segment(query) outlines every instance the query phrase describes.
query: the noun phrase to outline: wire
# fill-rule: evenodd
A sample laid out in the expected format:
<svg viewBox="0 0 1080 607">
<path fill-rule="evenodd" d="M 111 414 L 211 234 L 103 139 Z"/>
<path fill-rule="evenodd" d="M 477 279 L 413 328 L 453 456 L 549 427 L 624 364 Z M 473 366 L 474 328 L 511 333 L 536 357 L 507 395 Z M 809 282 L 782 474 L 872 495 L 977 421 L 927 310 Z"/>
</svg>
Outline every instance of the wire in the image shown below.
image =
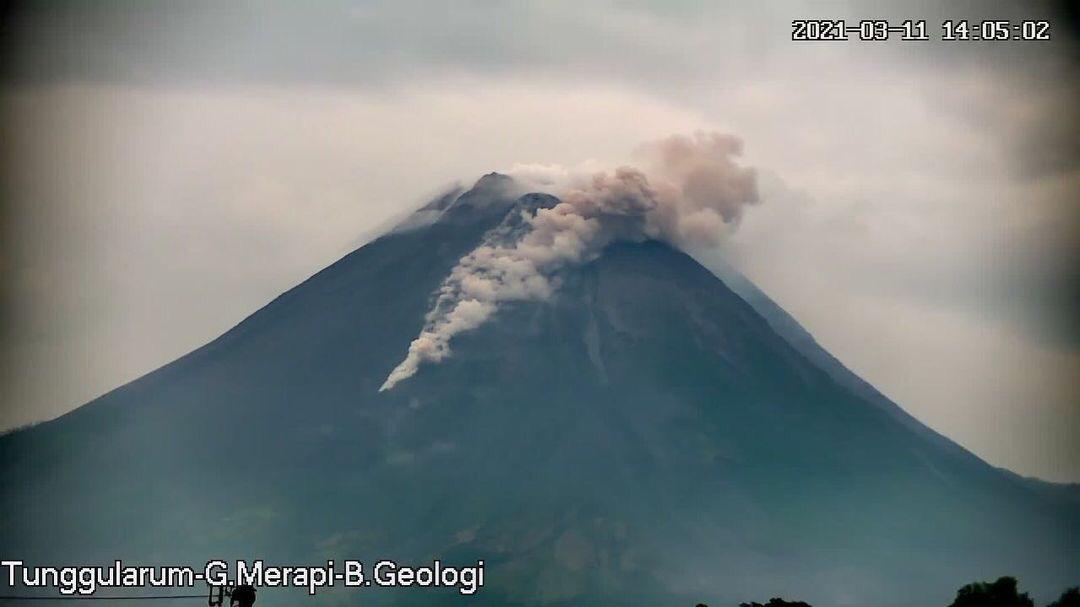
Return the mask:
<svg viewBox="0 0 1080 607">
<path fill-rule="evenodd" d="M 198 595 L 161 595 L 139 596 L 29 596 L 0 596 L 0 601 L 5 601 L 9 600 L 18 601 L 52 600 L 54 601 L 77 600 L 149 600 L 172 599 L 206 598 L 205 594 Z"/>
</svg>

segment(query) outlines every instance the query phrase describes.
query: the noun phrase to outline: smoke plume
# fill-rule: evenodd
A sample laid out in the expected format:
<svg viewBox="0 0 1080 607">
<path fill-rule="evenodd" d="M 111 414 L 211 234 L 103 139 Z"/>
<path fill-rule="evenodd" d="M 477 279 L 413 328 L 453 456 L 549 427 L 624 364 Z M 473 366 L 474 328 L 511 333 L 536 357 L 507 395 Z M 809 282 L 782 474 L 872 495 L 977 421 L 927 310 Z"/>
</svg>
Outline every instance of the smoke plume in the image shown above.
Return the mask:
<svg viewBox="0 0 1080 607">
<path fill-rule="evenodd" d="M 416 373 L 422 363 L 441 361 L 451 354 L 450 341 L 455 335 L 478 327 L 490 318 L 504 301 L 547 300 L 558 288 L 558 270 L 592 260 L 614 241 L 662 240 L 677 246 L 715 246 L 738 222 L 745 206 L 759 202 L 755 172 L 733 161 L 742 151 L 742 141 L 730 135 L 697 133 L 694 137 L 674 136 L 642 146 L 637 153 L 649 173 L 634 167 L 621 167 L 610 173 L 597 173 L 586 179 L 576 178 L 559 193 L 560 202 L 551 208 L 538 208 L 534 215 L 527 212 L 490 231 L 477 248 L 462 258 L 441 285 L 419 336 L 411 342 L 406 358 L 391 372 L 379 391 L 384 391 Z"/>
</svg>

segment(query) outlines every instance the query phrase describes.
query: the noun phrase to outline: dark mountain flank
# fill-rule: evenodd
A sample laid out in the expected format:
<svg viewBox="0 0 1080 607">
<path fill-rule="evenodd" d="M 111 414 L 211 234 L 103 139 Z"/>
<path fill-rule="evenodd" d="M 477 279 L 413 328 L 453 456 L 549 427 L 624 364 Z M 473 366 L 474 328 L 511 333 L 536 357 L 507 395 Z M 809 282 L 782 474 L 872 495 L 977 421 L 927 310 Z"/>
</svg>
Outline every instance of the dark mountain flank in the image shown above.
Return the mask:
<svg viewBox="0 0 1080 607">
<path fill-rule="evenodd" d="M 491 175 L 465 193 L 442 196 L 398 229 L 348 255 L 270 303 L 213 342 L 54 421 L 0 437 L 0 553 L 38 564 L 129 563 L 204 563 L 209 559 L 261 558 L 277 564 L 319 563 L 329 559 L 484 562 L 486 587 L 467 601 L 453 592 L 418 589 L 338 589 L 309 598 L 300 590 L 261 590 L 258 605 L 343 604 L 382 605 L 732 605 L 760 596 L 797 596 L 814 605 L 944 605 L 963 582 L 1009 574 L 1045 596 L 1077 583 L 1080 570 L 1080 504 L 1069 491 L 1052 490 L 991 467 L 914 420 L 813 344 L 799 343 L 800 328 L 765 296 L 740 284 L 744 299 L 688 255 L 657 241 L 612 244 L 595 260 L 563 270 L 557 294 L 550 301 L 507 303 L 488 322 L 453 339 L 453 355 L 384 392 L 377 391 L 419 330 L 441 280 L 506 215 L 551 204 L 548 196 L 515 197 L 505 177 Z"/>
</svg>

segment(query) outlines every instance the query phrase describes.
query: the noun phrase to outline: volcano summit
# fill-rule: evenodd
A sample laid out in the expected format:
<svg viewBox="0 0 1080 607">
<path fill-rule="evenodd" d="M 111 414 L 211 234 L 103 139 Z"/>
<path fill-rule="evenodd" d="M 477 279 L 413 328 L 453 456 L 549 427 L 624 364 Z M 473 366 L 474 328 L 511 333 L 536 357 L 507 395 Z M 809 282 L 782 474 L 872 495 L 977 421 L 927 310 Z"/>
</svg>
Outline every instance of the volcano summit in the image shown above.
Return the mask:
<svg viewBox="0 0 1080 607">
<path fill-rule="evenodd" d="M 1012 574 L 1046 597 L 1077 581 L 1080 564 L 1080 500 L 1074 488 L 1033 481 L 992 467 L 914 420 L 843 367 L 753 285 L 725 268 L 723 280 L 663 238 L 690 226 L 642 228 L 633 237 L 592 239 L 571 264 L 557 264 L 517 284 L 532 296 L 504 297 L 442 342 L 442 350 L 386 386 L 419 334 L 440 330 L 442 304 L 460 304 L 459 292 L 482 293 L 484 284 L 447 279 L 463 266 L 490 280 L 491 262 L 462 263 L 482 247 L 512 249 L 565 200 L 521 192 L 510 178 L 492 174 L 470 189 L 441 196 L 391 232 L 358 249 L 278 298 L 205 346 L 56 420 L 0 437 L 0 553 L 34 563 L 201 563 L 214 559 L 316 564 L 330 559 L 393 560 L 402 563 L 485 563 L 485 586 L 466 600 L 469 605 L 726 605 L 768 596 L 791 595 L 816 605 L 903 606 L 946 604 L 959 584 Z M 332 604 L 403 605 L 465 604 L 454 590 L 371 588 L 321 592 L 261 591 L 258 605 Z"/>
</svg>

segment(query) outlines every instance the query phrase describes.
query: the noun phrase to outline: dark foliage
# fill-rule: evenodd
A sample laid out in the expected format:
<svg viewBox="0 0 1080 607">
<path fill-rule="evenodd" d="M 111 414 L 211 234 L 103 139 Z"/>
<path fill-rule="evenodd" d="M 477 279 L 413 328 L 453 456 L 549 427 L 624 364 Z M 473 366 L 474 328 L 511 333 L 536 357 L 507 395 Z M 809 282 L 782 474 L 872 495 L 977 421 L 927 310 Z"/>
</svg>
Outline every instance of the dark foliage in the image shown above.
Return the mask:
<svg viewBox="0 0 1080 607">
<path fill-rule="evenodd" d="M 739 607 L 811 607 L 809 604 L 801 601 L 789 601 L 779 598 L 774 597 L 764 604 L 756 602 L 745 603 L 741 603 Z"/>
<path fill-rule="evenodd" d="M 1027 593 L 1018 593 L 1016 578 L 1005 576 L 991 583 L 985 582 L 978 582 L 966 585 L 959 589 L 955 599 L 949 607 L 1034 607 L 1034 603 Z"/>
<path fill-rule="evenodd" d="M 1073 587 L 1065 591 L 1058 600 L 1048 605 L 1048 607 L 1080 607 L 1080 587 Z"/>
</svg>

